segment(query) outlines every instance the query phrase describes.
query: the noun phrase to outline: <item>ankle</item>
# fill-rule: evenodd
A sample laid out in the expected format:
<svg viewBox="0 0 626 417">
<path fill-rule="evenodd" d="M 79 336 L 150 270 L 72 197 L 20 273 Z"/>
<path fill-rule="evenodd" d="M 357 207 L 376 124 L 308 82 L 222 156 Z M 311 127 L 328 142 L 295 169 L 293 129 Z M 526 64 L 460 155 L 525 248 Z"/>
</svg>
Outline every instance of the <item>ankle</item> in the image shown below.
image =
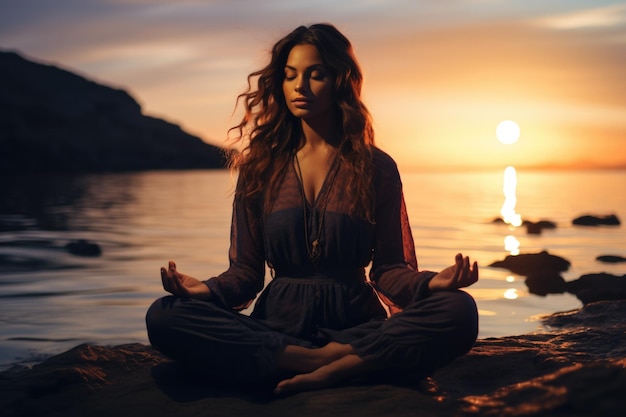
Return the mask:
<svg viewBox="0 0 626 417">
<path fill-rule="evenodd" d="M 351 345 L 347 344 L 343 344 L 336 342 L 331 342 L 319 349 L 329 360 L 333 361 L 347 355 L 354 354 L 355 352 Z"/>
</svg>

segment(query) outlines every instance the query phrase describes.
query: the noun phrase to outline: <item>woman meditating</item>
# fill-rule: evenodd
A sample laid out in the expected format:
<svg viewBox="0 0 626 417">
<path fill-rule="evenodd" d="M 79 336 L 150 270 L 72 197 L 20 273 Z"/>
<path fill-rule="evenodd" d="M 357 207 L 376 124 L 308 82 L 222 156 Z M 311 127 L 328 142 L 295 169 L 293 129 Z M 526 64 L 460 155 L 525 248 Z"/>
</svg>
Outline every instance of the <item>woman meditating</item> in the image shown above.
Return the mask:
<svg viewBox="0 0 626 417">
<path fill-rule="evenodd" d="M 234 129 L 245 146 L 230 162 L 239 172 L 234 198 L 229 256 L 230 266 L 225 272 L 203 281 L 179 272 L 174 261 L 161 269 L 161 278 L 168 295 L 154 302 L 146 316 L 149 339 L 157 350 L 216 381 L 273 383 L 277 394 L 324 388 L 362 375 L 391 377 L 412 374 L 425 376 L 471 350 L 479 331 L 475 301 L 461 289 L 478 281 L 478 266 L 459 253 L 452 265 L 439 272 L 419 271 L 399 174 L 394 160 L 375 146 L 370 114 L 361 100 L 362 75 L 348 39 L 330 24 L 300 26 L 275 44 L 268 65 L 248 76 L 248 90 L 239 97 L 246 114 Z M 251 315 L 240 313 L 257 298 Z M 266 264 L 272 278 L 265 287 Z M 364 269 L 371 264 L 368 280 Z"/>
</svg>

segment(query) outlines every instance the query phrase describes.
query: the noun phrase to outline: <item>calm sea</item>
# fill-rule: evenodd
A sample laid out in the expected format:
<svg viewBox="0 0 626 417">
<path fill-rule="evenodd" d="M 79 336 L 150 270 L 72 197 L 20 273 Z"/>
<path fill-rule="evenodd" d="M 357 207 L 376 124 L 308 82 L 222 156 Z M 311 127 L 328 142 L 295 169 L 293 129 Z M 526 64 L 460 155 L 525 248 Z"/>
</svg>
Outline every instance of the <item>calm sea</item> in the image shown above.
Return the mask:
<svg viewBox="0 0 626 417">
<path fill-rule="evenodd" d="M 154 299 L 163 295 L 158 271 L 170 258 L 176 261 L 181 271 L 203 279 L 226 269 L 233 179 L 226 171 L 191 171 L 69 176 L 36 176 L 0 177 L 3 195 L 0 201 L 0 370 L 18 361 L 34 362 L 84 342 L 104 344 L 147 343 L 143 313 Z M 527 235 L 525 229 L 493 223 L 505 201 L 503 171 L 460 173 L 403 173 L 404 188 L 421 269 L 438 270 L 451 264 L 457 250 L 477 260 L 482 267 L 480 282 L 467 290 L 477 299 L 481 320 L 480 338 L 541 331 L 541 315 L 580 308 L 580 302 L 570 294 L 539 296 L 529 294 L 523 278 L 486 265 L 509 254 L 504 242 L 507 236 L 518 244 L 521 254 L 545 250 L 571 260 L 572 266 L 562 277 L 571 281 L 586 273 L 603 272 L 625 275 L 626 264 L 601 264 L 594 259 L 601 254 L 626 255 L 626 235 L 623 227 L 572 227 L 571 219 L 584 214 L 616 214 L 626 222 L 626 171 L 584 171 L 528 172 L 517 170 L 514 211 L 526 220 L 552 220 L 559 226 L 540 235 Z M 79 238 L 98 243 L 102 249 L 101 257 L 83 257 L 70 254 L 63 246 Z"/>
</svg>

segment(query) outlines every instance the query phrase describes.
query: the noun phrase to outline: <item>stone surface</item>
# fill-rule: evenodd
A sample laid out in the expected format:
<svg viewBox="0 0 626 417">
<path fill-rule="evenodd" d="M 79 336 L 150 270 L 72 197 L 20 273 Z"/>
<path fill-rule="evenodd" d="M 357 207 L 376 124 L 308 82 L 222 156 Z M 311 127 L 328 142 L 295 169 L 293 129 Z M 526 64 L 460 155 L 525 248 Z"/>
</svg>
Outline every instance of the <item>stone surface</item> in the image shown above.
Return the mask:
<svg viewBox="0 0 626 417">
<path fill-rule="evenodd" d="M 584 215 L 576 218 L 571 222 L 575 225 L 586 226 L 598 226 L 602 225 L 617 226 L 621 224 L 620 219 L 614 214 L 609 215 Z"/>
<path fill-rule="evenodd" d="M 528 253 L 516 255 L 507 255 L 504 260 L 493 262 L 488 266 L 507 269 L 514 273 L 525 276 L 550 272 L 560 272 L 568 270 L 570 266 L 570 261 L 558 256 L 550 254 L 546 251 L 542 251 L 538 253 Z"/>
<path fill-rule="evenodd" d="M 78 240 L 72 241 L 66 244 L 65 248 L 68 252 L 77 256 L 93 257 L 100 256 L 102 253 L 101 247 L 97 243 L 86 241 L 88 240 L 80 239 Z"/>
<path fill-rule="evenodd" d="M 570 264 L 567 260 L 544 251 L 538 253 L 530 254 L 510 255 L 501 261 L 496 261 L 488 266 L 508 269 L 514 273 L 527 276 L 525 281 L 530 293 L 542 296 L 549 294 L 556 294 L 568 292 L 574 295 L 584 304 L 588 304 L 599 301 L 608 300 L 626 300 L 626 276 L 617 276 L 603 272 L 599 273 L 584 274 L 577 279 L 566 282 L 559 273 L 568 269 Z"/>
<path fill-rule="evenodd" d="M 600 262 L 609 263 L 615 263 L 626 262 L 626 257 L 619 255 L 601 255 L 596 257 L 596 260 Z"/>
<path fill-rule="evenodd" d="M 409 380 L 394 384 L 362 381 L 322 390 L 302 393 L 282 398 L 273 398 L 270 387 L 263 388 L 223 386 L 207 380 L 193 379 L 149 347 L 137 344 L 111 347 L 82 345 L 28 369 L 16 368 L 0 373 L 0 408 L 4 417 L 23 416 L 116 416 L 252 416 L 421 416 L 512 416 L 622 416 L 626 407 L 626 301 L 606 301 L 590 304 L 577 311 L 554 314 L 544 320 L 546 332 L 498 338 L 480 339 L 470 353 L 424 380 Z"/>
<path fill-rule="evenodd" d="M 583 304 L 587 304 L 603 300 L 622 300 L 626 299 L 626 275 L 618 276 L 606 273 L 596 273 L 592 274 L 587 274 L 580 276 L 577 280 L 571 281 L 566 283 L 566 291 L 575 295 Z"/>
<path fill-rule="evenodd" d="M 525 282 L 530 293 L 537 295 L 544 296 L 548 294 L 558 294 L 566 292 L 566 283 L 562 276 L 557 272 L 545 271 L 546 272 L 532 273 L 526 277 Z"/>
<path fill-rule="evenodd" d="M 553 221 L 547 220 L 540 220 L 536 222 L 526 220 L 522 223 L 526 228 L 528 234 L 541 234 L 544 229 L 552 230 L 557 228 L 557 224 Z"/>
</svg>

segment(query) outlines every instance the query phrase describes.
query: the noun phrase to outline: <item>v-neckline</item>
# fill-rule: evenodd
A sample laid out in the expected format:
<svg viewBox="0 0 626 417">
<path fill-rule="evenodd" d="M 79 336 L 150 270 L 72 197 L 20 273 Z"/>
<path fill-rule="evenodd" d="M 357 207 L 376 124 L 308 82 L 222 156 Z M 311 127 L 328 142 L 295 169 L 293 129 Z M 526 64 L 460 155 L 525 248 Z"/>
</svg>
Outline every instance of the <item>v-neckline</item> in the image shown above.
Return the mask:
<svg viewBox="0 0 626 417">
<path fill-rule="evenodd" d="M 294 164 L 292 164 L 293 168 L 299 187 L 301 193 L 304 201 L 308 207 L 312 208 L 317 207 L 320 199 L 327 191 L 328 184 L 331 177 L 334 179 L 336 175 L 335 170 L 339 168 L 337 168 L 338 153 L 334 158 L 328 171 L 326 174 L 321 186 L 319 192 L 314 196 L 313 201 L 310 201 L 306 194 L 303 182 L 302 174 L 298 159 L 296 154 L 294 154 Z"/>
</svg>

